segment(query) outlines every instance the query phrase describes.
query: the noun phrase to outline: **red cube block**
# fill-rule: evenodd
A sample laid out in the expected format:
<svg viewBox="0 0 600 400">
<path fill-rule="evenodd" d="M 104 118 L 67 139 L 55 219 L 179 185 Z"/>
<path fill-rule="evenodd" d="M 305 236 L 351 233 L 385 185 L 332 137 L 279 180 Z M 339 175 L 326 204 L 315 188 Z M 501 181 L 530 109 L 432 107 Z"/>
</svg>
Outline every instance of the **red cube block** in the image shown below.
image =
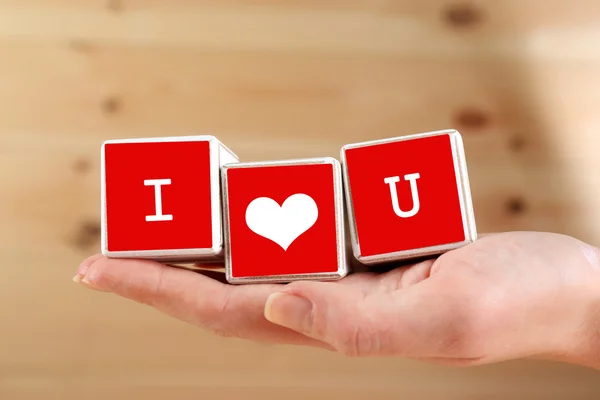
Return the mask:
<svg viewBox="0 0 600 400">
<path fill-rule="evenodd" d="M 374 141 L 345 145 L 341 150 L 348 215 L 354 256 L 363 264 L 373 264 L 438 255 L 465 245 L 475 240 L 477 236 L 463 144 L 460 133 L 454 130 L 447 130 Z"/>
<path fill-rule="evenodd" d="M 102 223 L 102 253 L 109 257 L 151 259 L 164 262 L 218 260 L 223 260 L 223 244 L 220 181 L 220 167 L 225 164 L 239 162 L 238 157 L 214 136 L 198 136 L 112 140 L 103 143 L 101 153 Z"/>
<path fill-rule="evenodd" d="M 341 164 L 333 158 L 314 158 L 303 160 L 240 163 L 227 165 L 222 168 L 225 241 L 225 267 L 227 280 L 231 283 L 284 282 L 299 280 L 334 280 L 344 277 L 348 272 L 346 257 Z"/>
</svg>

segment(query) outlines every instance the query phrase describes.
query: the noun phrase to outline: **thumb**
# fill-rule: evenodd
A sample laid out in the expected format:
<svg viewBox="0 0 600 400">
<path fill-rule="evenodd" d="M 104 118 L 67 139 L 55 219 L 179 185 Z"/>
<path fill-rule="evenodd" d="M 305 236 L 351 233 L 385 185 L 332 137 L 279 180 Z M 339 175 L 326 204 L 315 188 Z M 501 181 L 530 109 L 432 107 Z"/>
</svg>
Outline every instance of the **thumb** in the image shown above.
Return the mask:
<svg viewBox="0 0 600 400">
<path fill-rule="evenodd" d="M 388 291 L 378 287 L 368 290 L 365 286 L 332 282 L 296 282 L 287 285 L 285 289 L 270 295 L 265 305 L 264 315 L 269 321 L 326 343 L 348 356 L 398 356 L 416 358 L 455 357 L 464 354 L 472 338 L 468 329 L 472 324 L 467 323 L 467 315 L 463 312 L 469 308 L 463 302 L 457 303 L 455 296 L 445 296 L 427 282 L 398 290 Z"/>
<path fill-rule="evenodd" d="M 275 324 L 280 325 L 329 344 L 339 351 L 347 355 L 354 356 L 374 355 L 384 351 L 380 332 L 385 332 L 385 322 L 379 318 L 385 312 L 379 303 L 379 310 L 376 314 L 371 307 L 374 303 L 374 299 L 369 299 L 359 287 L 332 282 L 296 282 L 288 285 L 281 291 L 270 295 L 266 303 L 264 312 L 266 319 Z"/>
</svg>

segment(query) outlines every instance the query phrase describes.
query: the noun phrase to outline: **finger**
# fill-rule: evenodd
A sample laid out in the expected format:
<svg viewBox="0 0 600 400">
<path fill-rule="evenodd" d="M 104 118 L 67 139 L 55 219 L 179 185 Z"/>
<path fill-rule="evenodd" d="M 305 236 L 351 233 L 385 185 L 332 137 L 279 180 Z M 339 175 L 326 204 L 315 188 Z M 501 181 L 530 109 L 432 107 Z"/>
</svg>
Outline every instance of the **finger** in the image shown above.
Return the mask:
<svg viewBox="0 0 600 400">
<path fill-rule="evenodd" d="M 427 259 L 425 260 L 407 267 L 397 268 L 384 274 L 381 274 L 380 281 L 381 291 L 390 293 L 395 292 L 400 289 L 404 289 L 417 284 L 425 280 L 430 276 L 432 267 L 435 263 L 435 259 Z"/>
<path fill-rule="evenodd" d="M 82 281 L 81 280 L 85 275 L 86 272 L 93 263 L 97 260 L 102 257 L 102 254 L 96 254 L 87 258 L 82 262 L 80 264 L 77 270 L 76 274 L 73 278 L 73 282 L 74 281 L 78 283 Z"/>
<path fill-rule="evenodd" d="M 226 269 L 225 268 L 224 264 L 220 263 L 195 263 L 189 267 L 191 268 L 189 269 L 211 270 L 220 270 L 224 271 Z"/>
<path fill-rule="evenodd" d="M 204 264 L 200 263 L 190 263 L 192 264 L 184 263 L 164 263 L 165 265 L 170 266 L 177 268 L 182 268 L 192 270 L 220 270 L 224 271 L 225 269 L 223 264 L 208 263 Z"/>
<path fill-rule="evenodd" d="M 366 272 L 362 273 L 354 273 L 349 275 L 343 279 L 336 282 L 336 284 L 347 285 L 360 289 L 365 296 L 376 293 L 391 293 L 403 288 L 409 287 L 418 283 L 428 278 L 435 260 L 429 259 L 418 263 L 395 268 L 385 273 Z"/>
<path fill-rule="evenodd" d="M 190 268 L 189 266 L 185 266 L 174 264 L 165 264 L 166 266 L 174 268 L 179 268 L 189 270 L 194 272 L 205 276 L 222 283 L 226 284 L 228 283 L 226 279 L 225 271 L 224 269 L 210 268 L 205 269 L 203 268 Z"/>
<path fill-rule="evenodd" d="M 225 273 L 224 272 L 207 270 L 195 270 L 194 272 L 198 274 L 200 274 L 223 284 L 228 284 Z"/>
<path fill-rule="evenodd" d="M 264 318 L 263 311 L 265 302 L 269 295 L 280 289 L 280 285 L 255 285 L 235 286 L 221 283 L 199 273 L 184 269 L 172 268 L 157 262 L 142 260 L 128 260 L 97 257 L 89 266 L 80 282 L 97 290 L 109 292 L 153 307 L 171 316 L 212 331 L 222 336 L 261 340 L 278 343 L 301 344 L 329 348 L 331 347 L 289 329 L 272 324 Z"/>
<path fill-rule="evenodd" d="M 461 324 L 465 319 L 461 316 L 466 305 L 457 308 L 457 302 L 437 292 L 428 279 L 415 285 L 390 293 L 376 290 L 366 295 L 359 287 L 323 282 L 297 282 L 270 296 L 265 307 L 265 316 L 269 321 L 297 331 L 321 341 L 328 343 L 342 353 L 353 356 L 386 356 L 390 355 L 408 357 L 452 357 L 461 350 L 459 346 L 465 338 Z"/>
<path fill-rule="evenodd" d="M 414 360 L 423 362 L 436 364 L 444 366 L 461 367 L 466 367 L 479 366 L 484 365 L 490 363 L 481 358 L 456 358 L 434 357 L 424 357 L 422 358 L 418 357 L 414 358 Z"/>
</svg>

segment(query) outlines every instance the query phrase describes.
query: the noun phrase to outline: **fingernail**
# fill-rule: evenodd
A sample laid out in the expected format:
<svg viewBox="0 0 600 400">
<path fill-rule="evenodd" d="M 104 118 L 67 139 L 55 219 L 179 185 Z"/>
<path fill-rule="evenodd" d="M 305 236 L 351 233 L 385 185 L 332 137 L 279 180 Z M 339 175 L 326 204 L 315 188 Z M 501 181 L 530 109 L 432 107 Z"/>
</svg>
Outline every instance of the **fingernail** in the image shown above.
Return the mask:
<svg viewBox="0 0 600 400">
<path fill-rule="evenodd" d="M 81 280 L 85 275 L 88 270 L 93 263 L 98 260 L 101 256 L 100 254 L 96 254 L 96 255 L 89 257 L 82 262 L 79 266 L 77 270 L 77 276 L 79 276 L 79 280 Z"/>
<path fill-rule="evenodd" d="M 266 319 L 275 324 L 279 325 L 304 333 L 308 333 L 311 331 L 313 318 L 313 305 L 311 301 L 299 296 L 283 293 L 274 293 L 267 300 L 264 313 Z"/>
<path fill-rule="evenodd" d="M 96 289 L 93 285 L 85 276 L 81 275 L 78 273 L 72 278 L 73 282 L 84 285 L 85 286 L 91 289 Z"/>
<path fill-rule="evenodd" d="M 99 290 L 97 288 L 93 286 L 93 284 L 83 276 L 78 273 L 72 278 L 73 282 L 84 285 L 85 286 L 90 289 L 97 290 Z"/>
<path fill-rule="evenodd" d="M 108 292 L 108 290 L 105 290 L 98 287 L 90 280 L 88 276 L 84 276 L 84 277 L 80 279 L 80 283 L 90 289 L 103 292 Z"/>
</svg>

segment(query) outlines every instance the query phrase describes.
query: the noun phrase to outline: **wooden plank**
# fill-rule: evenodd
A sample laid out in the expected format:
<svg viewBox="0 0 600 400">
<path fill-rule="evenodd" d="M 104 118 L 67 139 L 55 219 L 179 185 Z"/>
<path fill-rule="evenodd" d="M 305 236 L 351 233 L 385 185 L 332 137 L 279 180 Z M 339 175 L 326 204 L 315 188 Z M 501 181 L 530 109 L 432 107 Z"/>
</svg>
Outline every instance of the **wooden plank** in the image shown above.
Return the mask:
<svg viewBox="0 0 600 400">
<path fill-rule="evenodd" d="M 190 1 L 172 5 L 165 2 L 118 2 L 117 11 L 112 5 L 115 1 L 74 3 L 58 2 L 29 5 L 11 1 L 0 3 L 0 35 L 25 39 L 70 40 L 74 38 L 112 43 L 119 42 L 141 45 L 199 46 L 223 50 L 295 51 L 308 49 L 336 53 L 358 53 L 362 54 L 407 52 L 425 55 L 443 55 L 447 57 L 520 57 L 535 55 L 553 59 L 564 57 L 598 58 L 600 54 L 595 44 L 600 34 L 592 16 L 599 11 L 600 5 L 580 0 L 586 7 L 575 7 L 568 0 L 530 1 L 525 7 L 515 0 L 503 2 L 479 1 L 476 6 L 448 8 L 441 0 L 426 3 L 403 2 L 396 6 L 383 2 L 369 6 L 363 2 L 352 3 L 349 9 L 337 8 L 334 2 L 329 9 L 288 7 L 260 4 L 191 5 Z M 472 15 L 464 22 L 460 14 Z M 474 28 L 465 33 L 465 25 Z"/>
</svg>

